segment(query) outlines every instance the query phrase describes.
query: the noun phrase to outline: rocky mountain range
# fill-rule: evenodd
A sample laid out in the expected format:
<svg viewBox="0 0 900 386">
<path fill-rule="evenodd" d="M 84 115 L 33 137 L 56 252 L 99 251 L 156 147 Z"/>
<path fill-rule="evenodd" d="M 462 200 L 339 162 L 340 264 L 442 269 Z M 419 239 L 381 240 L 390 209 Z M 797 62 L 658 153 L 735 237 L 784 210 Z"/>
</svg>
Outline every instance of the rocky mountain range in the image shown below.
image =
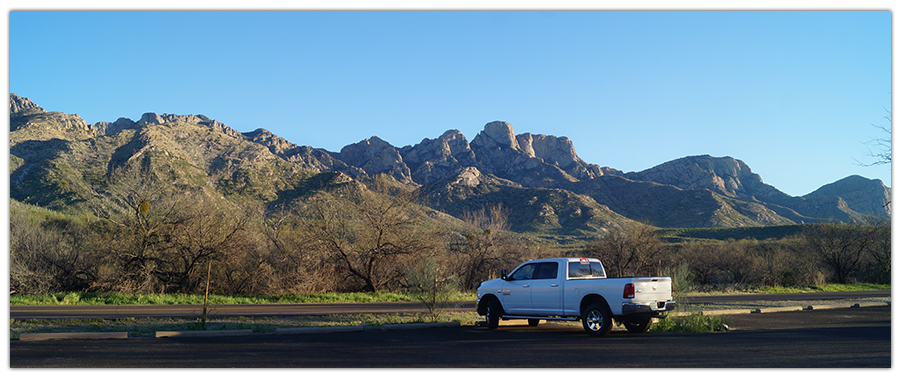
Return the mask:
<svg viewBox="0 0 900 386">
<path fill-rule="evenodd" d="M 236 194 L 271 203 L 299 196 L 333 181 L 365 181 L 382 174 L 421 192 L 425 205 L 455 217 L 499 203 L 509 212 L 512 231 L 557 235 L 588 235 L 632 221 L 647 221 L 658 227 L 737 227 L 793 224 L 830 220 L 849 222 L 868 216 L 890 217 L 891 190 L 880 181 L 852 176 L 824 186 L 807 196 L 792 197 L 767 184 L 742 161 L 729 157 L 691 156 L 671 161 L 643 171 L 626 173 L 582 161 L 569 138 L 527 133 L 516 134 L 509 122 L 490 122 L 470 141 L 458 130 L 448 130 L 436 138 L 398 148 L 375 136 L 346 146 L 338 152 L 294 144 L 262 128 L 245 134 L 202 115 L 145 114 L 136 122 L 128 118 L 88 124 L 77 115 L 46 111 L 26 98 L 10 94 L 10 171 L 12 199 L 57 210 L 73 209 L 118 164 L 139 158 L 183 185 L 203 186 L 227 196 Z"/>
</svg>

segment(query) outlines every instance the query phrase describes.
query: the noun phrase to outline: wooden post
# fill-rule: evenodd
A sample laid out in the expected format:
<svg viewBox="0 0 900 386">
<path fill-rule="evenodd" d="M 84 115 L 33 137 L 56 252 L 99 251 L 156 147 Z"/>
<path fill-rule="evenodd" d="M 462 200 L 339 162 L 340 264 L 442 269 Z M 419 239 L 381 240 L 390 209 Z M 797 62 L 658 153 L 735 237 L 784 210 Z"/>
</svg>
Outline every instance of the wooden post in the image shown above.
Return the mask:
<svg viewBox="0 0 900 386">
<path fill-rule="evenodd" d="M 204 301 L 202 317 L 202 326 L 205 331 L 205 325 L 207 318 L 207 314 L 208 298 L 210 281 L 211 265 L 211 259 L 208 263 L 207 281 L 206 285 Z"/>
</svg>

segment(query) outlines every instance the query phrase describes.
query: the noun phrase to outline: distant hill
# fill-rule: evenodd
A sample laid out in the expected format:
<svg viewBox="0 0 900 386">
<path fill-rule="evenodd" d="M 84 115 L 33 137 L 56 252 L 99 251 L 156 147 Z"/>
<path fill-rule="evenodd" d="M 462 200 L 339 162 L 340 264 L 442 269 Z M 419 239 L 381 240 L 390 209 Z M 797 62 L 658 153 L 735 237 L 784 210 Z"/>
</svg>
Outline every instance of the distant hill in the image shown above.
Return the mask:
<svg viewBox="0 0 900 386">
<path fill-rule="evenodd" d="M 420 190 L 424 205 L 457 218 L 491 205 L 501 205 L 509 211 L 512 230 L 547 235 L 588 236 L 635 221 L 648 221 L 658 227 L 696 228 L 709 227 L 746 227 L 799 224 L 827 220 L 850 222 L 867 216 L 890 217 L 891 190 L 880 181 L 851 176 L 800 197 L 790 196 L 768 185 L 743 162 L 730 157 L 692 156 L 674 160 L 643 171 L 627 173 L 582 161 L 569 138 L 527 133 L 517 135 L 508 122 L 489 122 L 471 142 L 460 132 L 452 129 L 435 138 L 398 148 L 374 136 L 344 147 L 339 153 L 294 144 L 262 128 L 245 134 L 202 115 L 144 114 L 138 122 L 126 118 L 89 125 L 77 115 L 46 111 L 26 98 L 10 94 L 10 193 L 13 200 L 61 211 L 83 211 L 85 200 L 102 193 L 110 172 L 125 162 L 138 162 L 177 185 L 272 205 L 347 181 L 365 182 L 382 173 L 411 188 Z"/>
</svg>

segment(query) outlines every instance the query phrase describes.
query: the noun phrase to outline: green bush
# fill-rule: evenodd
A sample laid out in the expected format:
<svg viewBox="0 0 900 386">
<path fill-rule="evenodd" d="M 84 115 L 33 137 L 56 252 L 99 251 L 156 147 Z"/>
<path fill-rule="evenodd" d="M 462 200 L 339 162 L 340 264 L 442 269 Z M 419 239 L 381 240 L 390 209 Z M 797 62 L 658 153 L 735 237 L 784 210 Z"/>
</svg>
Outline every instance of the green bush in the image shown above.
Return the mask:
<svg viewBox="0 0 900 386">
<path fill-rule="evenodd" d="M 704 315 L 699 312 L 693 312 L 688 315 L 680 316 L 670 316 L 664 319 L 659 320 L 651 326 L 651 331 L 679 333 L 702 333 L 727 331 L 727 326 L 722 316 L 714 315 Z"/>
</svg>

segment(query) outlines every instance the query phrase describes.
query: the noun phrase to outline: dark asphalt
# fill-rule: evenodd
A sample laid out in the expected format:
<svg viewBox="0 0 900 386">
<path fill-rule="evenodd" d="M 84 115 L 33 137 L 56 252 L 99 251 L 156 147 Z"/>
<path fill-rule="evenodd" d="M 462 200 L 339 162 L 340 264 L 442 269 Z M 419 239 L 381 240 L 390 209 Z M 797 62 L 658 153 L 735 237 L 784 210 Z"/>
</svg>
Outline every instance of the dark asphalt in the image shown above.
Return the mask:
<svg viewBox="0 0 900 386">
<path fill-rule="evenodd" d="M 891 368 L 891 307 L 872 307 L 725 316 L 731 331 L 721 333 L 691 334 L 648 333 L 635 335 L 617 329 L 606 338 L 590 338 L 577 326 L 544 322 L 537 327 L 507 326 L 492 330 L 470 326 L 413 330 L 370 330 L 359 332 L 307 335 L 285 335 L 263 334 L 246 337 L 218 338 L 131 338 L 124 340 L 90 340 L 10 341 L 10 368 L 326 368 L 570 368 L 592 367 L 695 368 Z"/>
</svg>

